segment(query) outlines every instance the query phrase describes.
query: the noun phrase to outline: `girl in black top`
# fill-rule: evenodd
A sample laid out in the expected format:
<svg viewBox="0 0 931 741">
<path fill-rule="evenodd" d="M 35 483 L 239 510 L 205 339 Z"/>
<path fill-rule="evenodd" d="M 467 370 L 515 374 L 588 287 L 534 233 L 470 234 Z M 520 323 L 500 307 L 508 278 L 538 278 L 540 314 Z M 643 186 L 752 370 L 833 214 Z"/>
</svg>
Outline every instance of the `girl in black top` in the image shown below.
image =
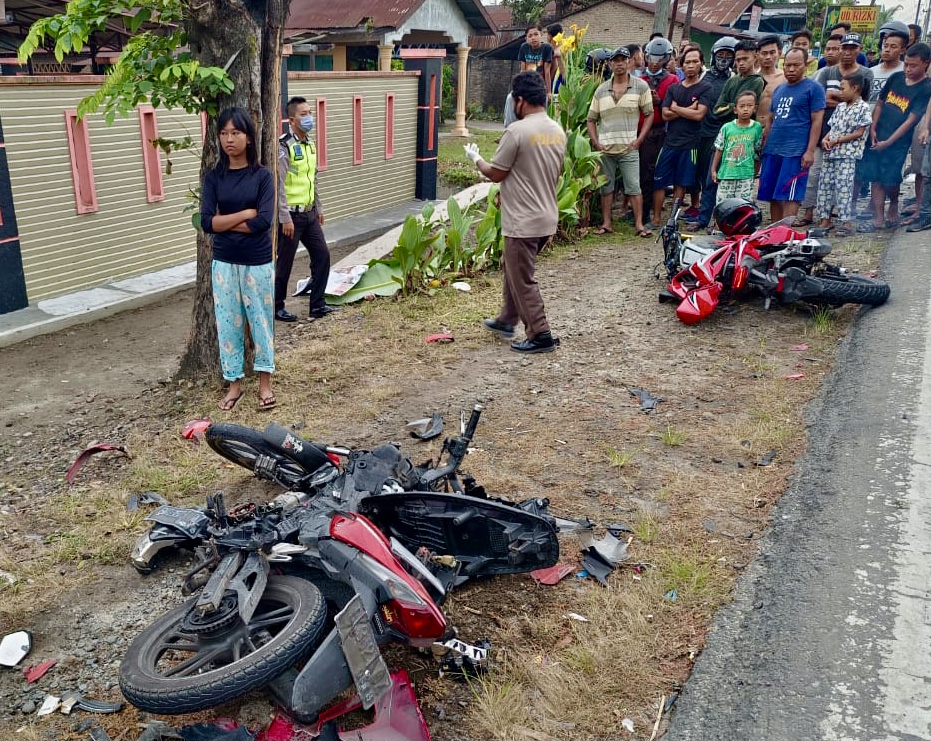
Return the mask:
<svg viewBox="0 0 931 741">
<path fill-rule="evenodd" d="M 213 236 L 212 284 L 222 372 L 229 385 L 227 395 L 217 404 L 221 410 L 231 411 L 242 396 L 241 381 L 244 375 L 244 328 L 248 321 L 254 345 L 254 369 L 259 375 L 259 410 L 271 409 L 277 402 L 271 386 L 271 374 L 274 370 L 273 310 L 274 274 L 270 229 L 275 211 L 273 175 L 259 163 L 254 125 L 247 111 L 241 108 L 229 108 L 220 113 L 217 125 L 220 143 L 219 161 L 216 168 L 205 175 L 202 191 L 201 228 Z"/>
</svg>

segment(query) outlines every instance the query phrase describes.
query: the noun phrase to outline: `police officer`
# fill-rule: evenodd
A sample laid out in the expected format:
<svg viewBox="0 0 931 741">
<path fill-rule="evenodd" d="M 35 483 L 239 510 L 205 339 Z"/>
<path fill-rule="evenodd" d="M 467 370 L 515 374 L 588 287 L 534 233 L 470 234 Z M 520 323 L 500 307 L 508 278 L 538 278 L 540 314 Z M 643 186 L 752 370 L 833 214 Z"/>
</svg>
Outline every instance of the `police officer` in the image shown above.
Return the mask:
<svg viewBox="0 0 931 741">
<path fill-rule="evenodd" d="M 325 303 L 324 293 L 330 270 L 330 254 L 322 229 L 324 218 L 316 187 L 317 163 L 316 146 L 309 136 L 315 124 L 311 108 L 304 97 L 292 97 L 286 107 L 291 132 L 280 136 L 278 165 L 279 213 L 278 251 L 275 274 L 275 319 L 284 322 L 295 322 L 298 316 L 286 310 L 285 303 L 289 280 L 298 243 L 302 243 L 308 251 L 310 259 L 311 279 L 306 291 L 309 295 L 309 317 L 321 318 L 336 310 Z"/>
</svg>

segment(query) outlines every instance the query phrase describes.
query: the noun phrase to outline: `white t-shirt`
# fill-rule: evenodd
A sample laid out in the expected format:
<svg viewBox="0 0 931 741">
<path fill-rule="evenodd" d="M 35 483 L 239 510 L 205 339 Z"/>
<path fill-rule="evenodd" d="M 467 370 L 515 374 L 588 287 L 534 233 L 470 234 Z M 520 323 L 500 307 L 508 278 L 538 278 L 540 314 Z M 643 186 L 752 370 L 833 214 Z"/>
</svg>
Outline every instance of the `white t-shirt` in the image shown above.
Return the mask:
<svg viewBox="0 0 931 741">
<path fill-rule="evenodd" d="M 884 68 L 882 64 L 869 68 L 873 76 L 870 92 L 869 103 L 871 111 L 873 109 L 883 87 L 890 76 L 896 72 L 904 70 L 904 63 L 900 62 L 896 67 L 888 70 Z"/>
</svg>

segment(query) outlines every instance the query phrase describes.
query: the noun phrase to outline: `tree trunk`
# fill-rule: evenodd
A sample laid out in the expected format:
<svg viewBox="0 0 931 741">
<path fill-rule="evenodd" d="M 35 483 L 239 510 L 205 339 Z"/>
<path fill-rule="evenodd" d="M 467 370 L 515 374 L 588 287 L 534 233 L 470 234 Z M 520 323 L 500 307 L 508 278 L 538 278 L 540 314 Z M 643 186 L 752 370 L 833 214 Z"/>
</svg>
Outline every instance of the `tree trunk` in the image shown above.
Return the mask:
<svg viewBox="0 0 931 741">
<path fill-rule="evenodd" d="M 234 84 L 233 94 L 217 102 L 221 110 L 230 106 L 241 106 L 251 114 L 259 137 L 257 145 L 262 161 L 275 171 L 277 158 L 277 141 L 280 122 L 280 88 L 281 44 L 284 25 L 288 14 L 289 0 L 250 0 L 204 0 L 188 3 L 186 23 L 189 47 L 197 60 L 204 65 L 225 67 Z M 179 367 L 178 377 L 190 378 L 219 375 L 219 359 L 211 280 L 212 242 L 203 232 L 198 232 L 196 284 L 191 333 Z M 218 156 L 218 143 L 215 118 L 208 118 L 200 172 L 201 183 L 206 172 L 215 166 Z"/>
</svg>

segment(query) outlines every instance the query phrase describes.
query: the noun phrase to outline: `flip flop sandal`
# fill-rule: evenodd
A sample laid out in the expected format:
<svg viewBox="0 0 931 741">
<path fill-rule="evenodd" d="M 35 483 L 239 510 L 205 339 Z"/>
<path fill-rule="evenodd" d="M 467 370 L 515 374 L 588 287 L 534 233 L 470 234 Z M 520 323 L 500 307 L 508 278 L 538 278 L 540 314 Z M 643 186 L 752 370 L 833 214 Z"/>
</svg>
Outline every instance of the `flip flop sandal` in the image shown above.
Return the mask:
<svg viewBox="0 0 931 741">
<path fill-rule="evenodd" d="M 653 232 L 645 228 L 637 231 L 637 236 L 643 238 L 648 238 L 653 236 L 654 234 Z"/>
<path fill-rule="evenodd" d="M 272 395 L 259 398 L 258 409 L 260 411 L 264 411 L 269 410 L 275 407 L 277 404 L 276 398 L 273 393 Z"/>
<path fill-rule="evenodd" d="M 603 235 L 614 232 L 613 230 L 604 228 L 605 227 L 600 227 L 596 229 L 591 232 L 596 235 Z"/>
<path fill-rule="evenodd" d="M 795 228 L 799 228 L 808 226 L 812 225 L 815 221 L 805 218 L 798 218 L 793 221 L 791 226 Z"/>
<path fill-rule="evenodd" d="M 841 238 L 849 237 L 852 235 L 851 230 L 846 227 L 840 227 L 835 230 L 834 236 Z"/>
<path fill-rule="evenodd" d="M 238 396 L 232 397 L 226 397 L 218 402 L 218 408 L 222 411 L 232 411 L 235 407 L 237 403 L 243 395 L 241 392 Z"/>
<path fill-rule="evenodd" d="M 856 231 L 861 234 L 866 233 L 873 233 L 877 231 L 877 226 L 871 222 L 873 221 L 866 221 L 858 224 Z"/>
</svg>

